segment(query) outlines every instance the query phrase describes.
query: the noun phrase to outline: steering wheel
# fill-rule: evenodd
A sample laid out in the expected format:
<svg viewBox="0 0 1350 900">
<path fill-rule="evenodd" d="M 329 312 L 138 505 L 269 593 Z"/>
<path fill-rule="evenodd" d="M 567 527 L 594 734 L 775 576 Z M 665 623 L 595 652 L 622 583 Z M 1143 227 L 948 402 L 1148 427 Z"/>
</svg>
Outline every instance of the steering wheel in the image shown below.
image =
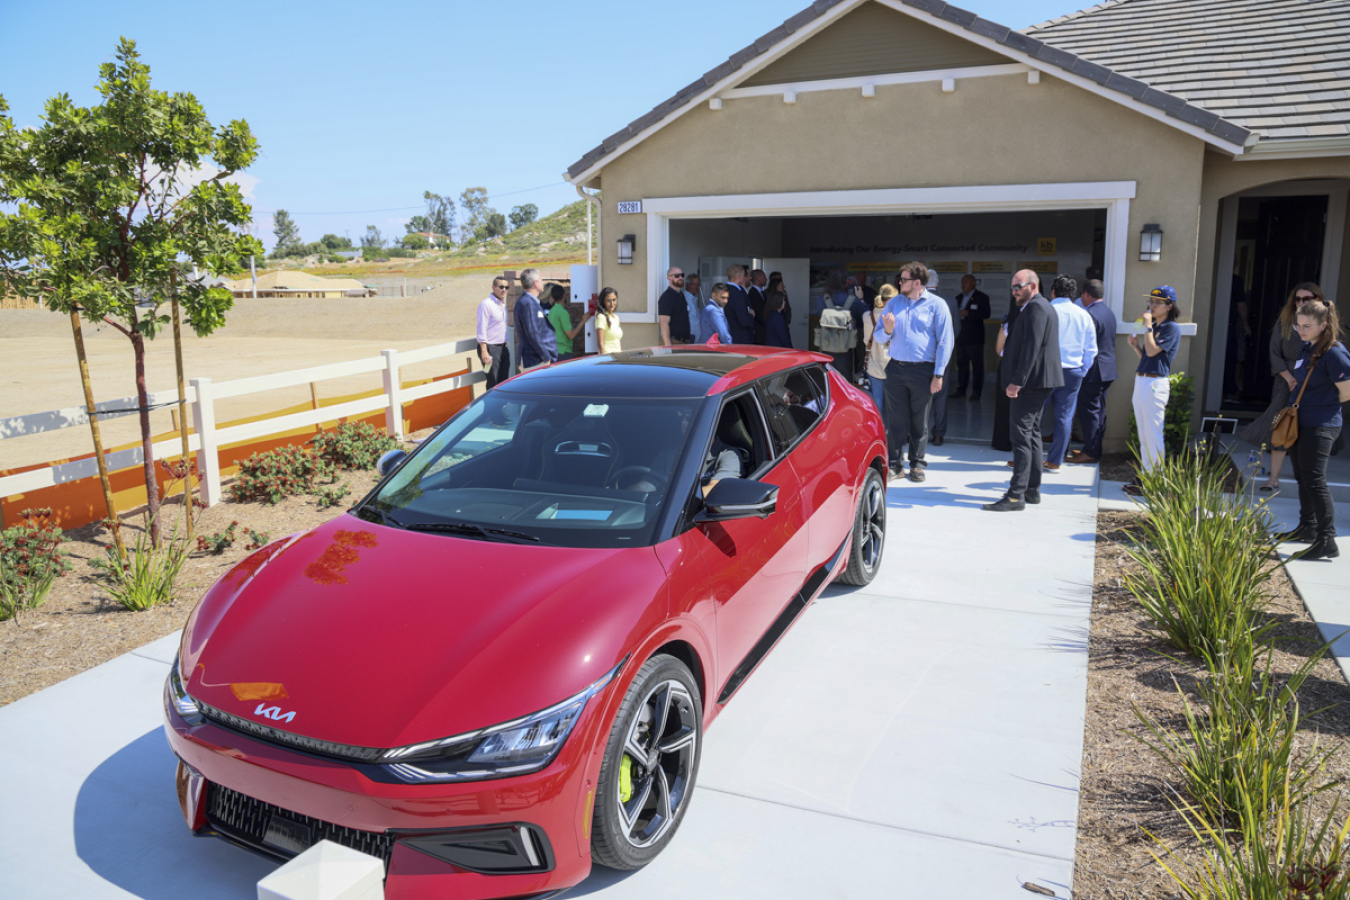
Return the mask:
<svg viewBox="0 0 1350 900">
<path fill-rule="evenodd" d="M 640 465 L 631 465 L 618 470 L 611 479 L 611 484 L 615 489 L 638 490 L 634 488 L 623 488 L 624 484 L 636 481 L 640 478 L 646 480 L 654 486 L 648 493 L 658 493 L 664 490 L 667 481 L 653 469 L 649 467 Z"/>
</svg>

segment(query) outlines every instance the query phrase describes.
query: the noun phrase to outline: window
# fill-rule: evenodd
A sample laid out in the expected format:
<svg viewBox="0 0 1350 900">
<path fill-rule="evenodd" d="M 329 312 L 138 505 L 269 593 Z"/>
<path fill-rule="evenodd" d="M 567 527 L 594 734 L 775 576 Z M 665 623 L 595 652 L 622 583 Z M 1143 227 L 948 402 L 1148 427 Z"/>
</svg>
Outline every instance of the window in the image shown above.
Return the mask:
<svg viewBox="0 0 1350 900">
<path fill-rule="evenodd" d="M 817 366 L 794 369 L 766 378 L 763 383 L 770 425 L 776 442 L 776 452 L 781 454 L 811 428 L 824 412 L 828 399 L 824 372 Z"/>
</svg>

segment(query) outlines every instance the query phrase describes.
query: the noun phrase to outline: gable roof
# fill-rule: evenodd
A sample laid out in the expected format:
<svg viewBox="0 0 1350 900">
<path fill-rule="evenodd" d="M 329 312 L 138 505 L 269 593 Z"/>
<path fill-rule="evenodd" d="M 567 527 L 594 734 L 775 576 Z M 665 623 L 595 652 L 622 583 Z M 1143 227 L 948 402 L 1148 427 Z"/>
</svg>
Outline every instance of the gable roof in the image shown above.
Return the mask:
<svg viewBox="0 0 1350 900">
<path fill-rule="evenodd" d="M 1350 137 L 1350 0 L 1115 0 L 1025 29 L 1024 33 L 1193 103 L 1276 144 L 1304 138 Z"/>
<path fill-rule="evenodd" d="M 1108 67 L 1041 38 L 1016 31 L 939 0 L 819 0 L 776 27 L 593 148 L 567 170 L 566 179 L 580 184 L 602 165 L 645 136 L 689 110 L 695 102 L 746 81 L 821 29 L 822 20 L 835 19 L 865 3 L 877 3 L 901 10 L 919 19 L 960 34 L 1009 58 L 1074 82 L 1089 83 L 1100 93 L 1133 108 L 1194 129 L 1210 142 L 1238 153 L 1253 131 L 1183 98 Z M 1181 6 L 1230 2 L 1234 0 L 1147 0 L 1160 5 Z M 1075 16 L 1139 1 L 1115 0 Z M 1246 0 L 1252 3 L 1297 3 L 1311 0 Z M 1344 3 L 1350 0 L 1323 0 L 1329 3 Z M 1054 22 L 1068 22 L 1072 16 Z"/>
</svg>

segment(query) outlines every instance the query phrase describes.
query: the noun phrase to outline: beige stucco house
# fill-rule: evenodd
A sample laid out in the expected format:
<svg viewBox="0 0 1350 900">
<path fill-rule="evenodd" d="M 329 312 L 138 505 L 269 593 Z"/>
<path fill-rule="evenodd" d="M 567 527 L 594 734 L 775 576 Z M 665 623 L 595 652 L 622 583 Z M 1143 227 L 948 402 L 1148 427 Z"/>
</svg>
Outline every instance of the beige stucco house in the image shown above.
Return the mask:
<svg viewBox="0 0 1350 900">
<path fill-rule="evenodd" d="M 975 272 L 1001 315 L 1012 271 L 1029 264 L 1045 275 L 1101 276 L 1122 327 L 1118 351 L 1127 380 L 1134 359 L 1124 340 L 1152 287 L 1171 283 L 1181 296 L 1188 325 L 1177 363 L 1196 378 L 1196 413 L 1262 408 L 1269 386 L 1264 339 L 1294 282 L 1315 279 L 1333 297 L 1350 289 L 1350 28 L 1350 0 L 1115 0 L 1018 32 L 936 0 L 818 0 L 593 149 L 569 168 L 567 179 L 584 190 L 601 189 L 601 282 L 620 291 L 627 344 L 656 343 L 655 308 L 670 263 L 701 272 L 705 289 L 729 261 L 758 261 L 784 272 L 795 310 L 808 308 L 822 272 L 837 265 L 875 282 L 893 279 L 899 263 L 919 258 L 943 274 L 939 294 L 951 295 L 962 272 Z M 1112 391 L 1109 443 L 1121 449 L 1127 429 L 1129 388 Z M 1162 230 L 1159 258 L 1140 259 L 1146 225 Z M 618 265 L 616 241 L 630 234 L 635 245 L 632 264 Z M 792 326 L 805 345 L 805 315 Z"/>
</svg>

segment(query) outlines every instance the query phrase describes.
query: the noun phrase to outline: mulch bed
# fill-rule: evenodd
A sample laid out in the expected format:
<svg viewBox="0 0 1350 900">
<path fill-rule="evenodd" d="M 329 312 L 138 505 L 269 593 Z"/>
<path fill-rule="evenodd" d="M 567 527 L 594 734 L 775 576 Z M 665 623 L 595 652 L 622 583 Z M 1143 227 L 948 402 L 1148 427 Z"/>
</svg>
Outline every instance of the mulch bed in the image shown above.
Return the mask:
<svg viewBox="0 0 1350 900">
<path fill-rule="evenodd" d="M 1097 900 L 1170 900 L 1181 895 L 1149 851 L 1158 849 L 1148 832 L 1169 843 L 1185 864 L 1196 864 L 1202 857 L 1171 805 L 1177 794 L 1177 780 L 1160 759 L 1136 739 L 1145 732 L 1135 715 L 1136 706 L 1157 720 L 1176 726 L 1182 707 L 1177 685 L 1189 690 L 1201 669 L 1196 661 L 1169 659 L 1170 648 L 1151 629 L 1122 583 L 1122 573 L 1133 564 L 1124 550 L 1137 513 L 1103 512 L 1098 515 L 1095 580 L 1089 647 L 1086 717 L 1073 897 Z M 197 600 L 220 575 L 245 556 L 243 530 L 250 527 L 277 537 L 311 528 L 334 516 L 334 509 L 320 509 L 313 497 L 291 497 L 274 506 L 228 501 L 202 512 L 199 533 L 218 531 L 238 520 L 241 538 L 221 555 L 194 553 L 183 571 L 173 603 L 145 612 L 129 613 L 111 602 L 87 560 L 103 553 L 109 539 L 103 527 L 93 526 L 67 534 L 76 570 L 59 580 L 46 604 L 15 621 L 0 623 L 0 705 L 7 704 L 180 629 Z M 1343 747 L 1350 739 L 1350 690 L 1335 660 L 1323 659 L 1305 686 L 1301 703 L 1308 716 L 1300 741 L 1305 750 L 1316 740 L 1341 749 L 1328 764 L 1327 781 L 1350 782 L 1350 755 Z M 1269 609 L 1281 645 L 1274 658 L 1276 672 L 1292 673 L 1322 642 L 1316 627 L 1283 571 L 1272 581 Z M 346 473 L 351 505 L 375 484 L 374 473 Z M 1129 459 L 1103 459 L 1103 476 L 1118 478 Z M 1338 789 L 1323 793 L 1316 802 L 1324 810 L 1343 792 Z"/>
</svg>

